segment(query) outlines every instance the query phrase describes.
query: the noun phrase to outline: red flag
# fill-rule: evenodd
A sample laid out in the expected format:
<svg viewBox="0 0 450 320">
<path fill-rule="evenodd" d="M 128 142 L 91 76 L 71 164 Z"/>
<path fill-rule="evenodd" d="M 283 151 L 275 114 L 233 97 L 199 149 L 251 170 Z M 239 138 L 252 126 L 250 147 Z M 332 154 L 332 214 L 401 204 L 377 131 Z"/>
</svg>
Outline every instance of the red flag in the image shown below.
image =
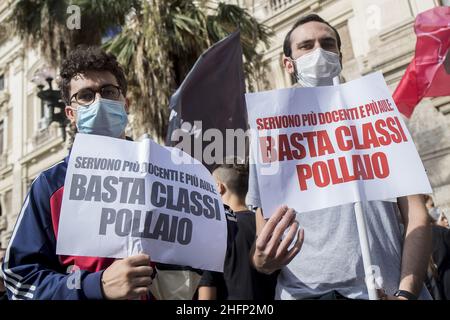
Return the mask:
<svg viewBox="0 0 450 320">
<path fill-rule="evenodd" d="M 450 7 L 437 7 L 419 14 L 416 18 L 415 25 L 415 31 L 417 39 L 415 55 L 405 72 L 405 73 L 393 95 L 394 100 L 400 112 L 406 116 L 410 117 L 414 109 L 423 97 L 431 97 L 446 96 L 450 95 Z"/>
</svg>

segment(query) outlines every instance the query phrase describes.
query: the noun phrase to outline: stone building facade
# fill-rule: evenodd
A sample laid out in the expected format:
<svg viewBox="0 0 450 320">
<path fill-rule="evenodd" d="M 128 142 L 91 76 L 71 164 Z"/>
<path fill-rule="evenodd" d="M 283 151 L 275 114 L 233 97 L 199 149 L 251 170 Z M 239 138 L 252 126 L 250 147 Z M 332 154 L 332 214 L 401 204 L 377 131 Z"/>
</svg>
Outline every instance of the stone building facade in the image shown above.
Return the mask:
<svg viewBox="0 0 450 320">
<path fill-rule="evenodd" d="M 44 63 L 33 50 L 26 49 L 18 37 L 11 37 L 11 32 L 4 23 L 11 12 L 11 1 L 3 0 L 0 4 L 0 247 L 5 248 L 11 236 L 18 215 L 31 183 L 40 172 L 59 161 L 68 153 L 64 145 L 61 133 L 57 124 L 47 125 L 45 108 L 37 96 L 38 89 L 35 84 L 31 82 L 36 71 L 44 66 Z"/>
<path fill-rule="evenodd" d="M 282 68 L 282 43 L 285 35 L 296 20 L 302 15 L 313 12 L 317 13 L 338 29 L 343 42 L 343 75 L 347 81 L 381 69 L 389 87 L 394 90 L 413 56 L 416 38 L 413 29 L 415 16 L 419 13 L 439 5 L 450 5 L 448 0 L 228 0 L 245 7 L 256 17 L 274 30 L 271 46 L 265 50 L 265 59 L 269 66 L 269 88 L 260 85 L 259 90 L 282 88 L 292 85 L 292 81 Z M 0 4 L 0 247 L 6 247 L 22 204 L 32 181 L 40 172 L 64 158 L 67 153 L 58 124 L 46 125 L 46 112 L 37 96 L 38 89 L 31 81 L 36 71 L 43 67 L 44 63 L 34 51 L 25 48 L 18 37 L 12 37 L 4 22 L 10 14 L 13 0 L 2 0 Z M 434 191 L 435 202 L 450 212 L 450 97 L 423 100 L 407 123 L 425 166 Z"/>
</svg>

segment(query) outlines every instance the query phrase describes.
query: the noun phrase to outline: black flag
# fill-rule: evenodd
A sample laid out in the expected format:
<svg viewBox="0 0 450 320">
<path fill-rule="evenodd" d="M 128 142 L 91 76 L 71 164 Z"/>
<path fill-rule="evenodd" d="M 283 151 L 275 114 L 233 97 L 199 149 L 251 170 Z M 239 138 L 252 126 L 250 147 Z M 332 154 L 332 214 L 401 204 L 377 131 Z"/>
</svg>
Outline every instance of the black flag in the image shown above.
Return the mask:
<svg viewBox="0 0 450 320">
<path fill-rule="evenodd" d="M 247 140 L 230 139 L 230 130 L 228 130 L 228 140 L 226 134 L 226 129 L 241 129 L 244 133 L 248 127 L 248 121 L 245 100 L 245 83 L 243 70 L 242 49 L 240 42 L 240 32 L 238 30 L 215 44 L 202 54 L 188 74 L 178 90 L 171 96 L 169 109 L 171 109 L 166 145 L 180 147 L 180 138 L 175 138 L 175 133 L 181 129 L 189 134 L 191 146 L 190 150 L 182 149 L 198 160 L 202 161 L 205 166 L 211 170 L 215 164 L 203 156 L 203 150 L 213 141 L 222 146 L 222 154 L 217 149 L 213 154 L 219 152 L 215 158 L 217 163 L 224 158 L 233 156 L 242 161 L 246 160 L 248 145 Z M 204 137 L 205 132 L 209 129 L 218 129 L 222 135 L 223 143 L 212 138 L 210 134 Z M 210 145 L 209 150 L 213 149 Z"/>
</svg>

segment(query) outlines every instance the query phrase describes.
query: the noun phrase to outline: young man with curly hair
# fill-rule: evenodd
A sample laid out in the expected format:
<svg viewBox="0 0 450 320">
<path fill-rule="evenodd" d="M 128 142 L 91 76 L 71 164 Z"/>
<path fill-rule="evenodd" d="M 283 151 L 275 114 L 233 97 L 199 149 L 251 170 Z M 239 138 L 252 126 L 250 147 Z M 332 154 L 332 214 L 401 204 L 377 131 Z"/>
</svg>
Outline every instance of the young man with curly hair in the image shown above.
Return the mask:
<svg viewBox="0 0 450 320">
<path fill-rule="evenodd" d="M 247 195 L 247 203 L 259 208 L 256 216 L 258 237 L 255 244 L 252 260 L 257 270 L 269 274 L 281 270 L 277 280 L 276 299 L 369 299 L 368 292 L 364 279 L 365 275 L 353 203 L 297 214 L 285 207 L 280 209 L 266 221 L 261 210 L 261 197 L 256 166 L 251 166 L 249 176 L 249 191 Z M 431 231 L 422 195 L 408 195 L 394 200 L 362 202 L 367 222 L 367 233 L 370 245 L 373 273 L 378 286 L 382 287 L 378 293 L 380 299 L 391 300 L 428 299 L 430 297 L 423 284 L 431 250 Z M 292 27 L 286 35 L 283 47 L 284 57 L 283 62 L 286 72 L 294 77 L 299 87 L 331 86 L 340 75 L 342 67 L 341 40 L 338 31 L 318 15 L 311 14 L 299 19 Z M 301 254 L 295 255 L 300 249 L 291 254 L 285 249 L 290 245 L 286 241 L 300 225 L 304 232 L 304 242 L 301 247 Z M 284 237 L 285 230 L 289 228 L 289 233 Z"/>
<path fill-rule="evenodd" d="M 4 258 L 2 272 L 9 299 L 134 299 L 147 295 L 152 279 L 153 270 L 148 255 L 138 255 L 119 260 L 96 257 L 62 256 L 56 254 L 56 241 L 58 234 L 58 225 L 64 189 L 64 182 L 69 156 L 40 174 L 33 183 L 25 200 Z M 126 98 L 127 84 L 123 70 L 114 56 L 94 47 L 79 47 L 72 52 L 63 63 L 60 71 L 61 81 L 60 86 L 62 97 L 66 105 L 65 114 L 81 133 L 102 135 L 124 139 L 129 104 Z M 76 271 L 68 274 L 69 270 Z"/>
</svg>

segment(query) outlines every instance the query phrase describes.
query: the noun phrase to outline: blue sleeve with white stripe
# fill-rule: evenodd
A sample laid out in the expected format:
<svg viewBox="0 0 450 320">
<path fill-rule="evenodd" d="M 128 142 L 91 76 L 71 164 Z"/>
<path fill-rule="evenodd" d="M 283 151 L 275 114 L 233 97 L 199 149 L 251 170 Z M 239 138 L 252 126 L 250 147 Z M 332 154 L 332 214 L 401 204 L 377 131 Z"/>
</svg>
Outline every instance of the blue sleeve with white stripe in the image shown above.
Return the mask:
<svg viewBox="0 0 450 320">
<path fill-rule="evenodd" d="M 56 241 L 53 230 L 50 207 L 50 197 L 54 191 L 52 191 L 45 174 L 41 174 L 33 183 L 21 210 L 2 265 L 2 275 L 4 279 L 9 299 L 102 299 L 101 280 L 101 271 L 93 273 L 85 271 L 77 271 L 68 275 L 61 265 L 56 254 Z"/>
</svg>

